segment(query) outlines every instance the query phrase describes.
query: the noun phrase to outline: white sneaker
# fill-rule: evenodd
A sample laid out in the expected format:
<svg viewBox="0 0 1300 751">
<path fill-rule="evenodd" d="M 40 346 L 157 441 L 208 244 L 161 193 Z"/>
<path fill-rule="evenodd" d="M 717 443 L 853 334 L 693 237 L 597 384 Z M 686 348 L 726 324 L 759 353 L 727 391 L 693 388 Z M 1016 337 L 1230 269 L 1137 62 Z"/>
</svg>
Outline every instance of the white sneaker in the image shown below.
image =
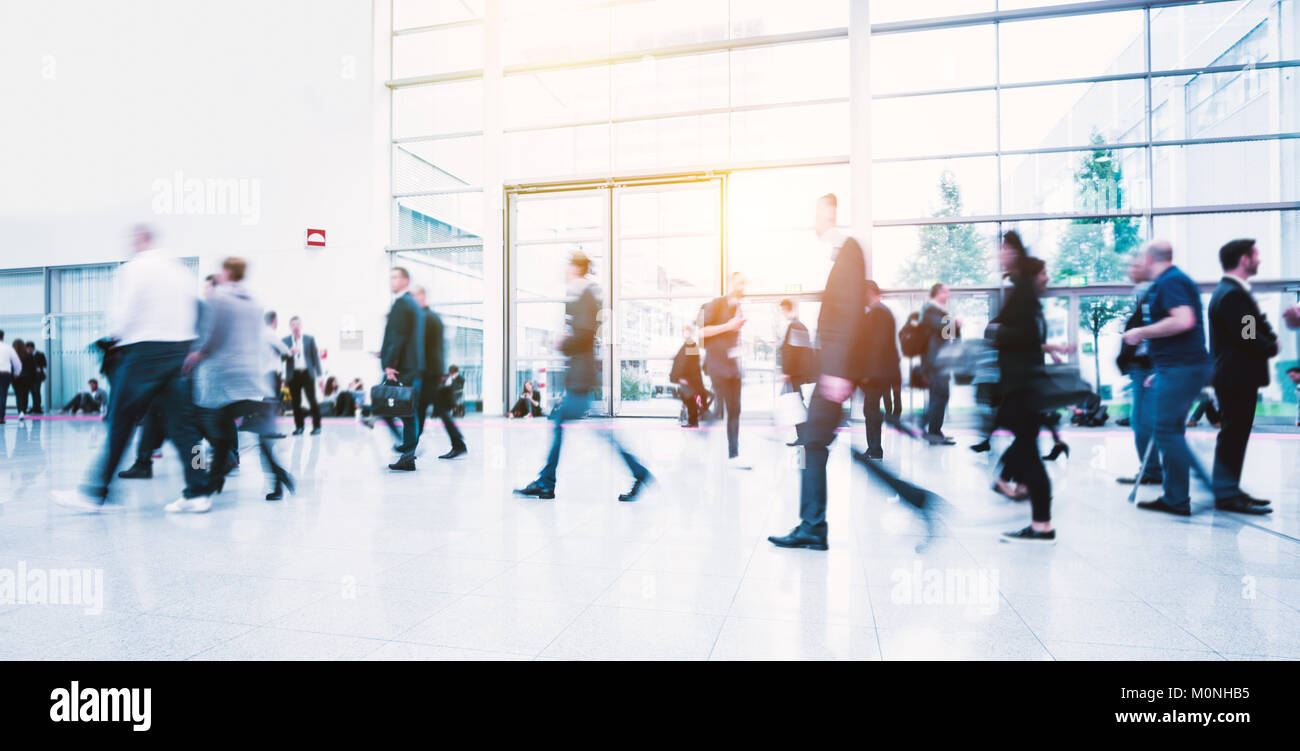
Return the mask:
<svg viewBox="0 0 1300 751">
<path fill-rule="evenodd" d="M 52 496 L 55 503 L 60 506 L 82 513 L 98 514 L 102 509 L 102 504 L 95 501 L 92 497 L 78 491 L 53 491 Z"/>
<path fill-rule="evenodd" d="M 178 513 L 206 513 L 211 509 L 212 503 L 210 498 L 206 496 L 190 498 L 181 497 L 164 507 L 165 512 Z"/>
<path fill-rule="evenodd" d="M 727 466 L 732 469 L 739 470 L 752 470 L 752 466 L 741 457 L 739 456 L 728 458 Z"/>
</svg>

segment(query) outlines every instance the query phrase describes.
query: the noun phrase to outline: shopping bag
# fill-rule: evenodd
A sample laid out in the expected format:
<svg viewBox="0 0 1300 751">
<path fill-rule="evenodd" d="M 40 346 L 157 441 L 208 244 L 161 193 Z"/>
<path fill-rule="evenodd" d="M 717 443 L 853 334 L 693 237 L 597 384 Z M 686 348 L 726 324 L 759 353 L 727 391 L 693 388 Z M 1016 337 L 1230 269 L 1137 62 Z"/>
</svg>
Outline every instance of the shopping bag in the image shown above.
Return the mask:
<svg viewBox="0 0 1300 751">
<path fill-rule="evenodd" d="M 776 402 L 774 410 L 774 418 L 776 425 L 784 427 L 791 427 L 804 423 L 807 418 L 806 408 L 799 392 L 792 390 L 788 390 L 778 396 Z"/>
</svg>

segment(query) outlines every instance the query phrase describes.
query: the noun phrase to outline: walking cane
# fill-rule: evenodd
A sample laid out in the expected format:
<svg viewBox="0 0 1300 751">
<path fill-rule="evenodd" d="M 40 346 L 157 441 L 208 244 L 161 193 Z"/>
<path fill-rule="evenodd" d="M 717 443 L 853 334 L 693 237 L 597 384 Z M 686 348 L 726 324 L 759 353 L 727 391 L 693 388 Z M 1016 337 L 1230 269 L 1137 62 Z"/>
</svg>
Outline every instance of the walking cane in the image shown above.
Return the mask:
<svg viewBox="0 0 1300 751">
<path fill-rule="evenodd" d="M 1134 503 L 1142 480 L 1146 476 L 1146 472 L 1149 461 L 1153 451 L 1155 442 L 1154 439 L 1149 440 L 1147 448 L 1144 453 L 1143 460 L 1134 481 L 1132 490 L 1129 495 L 1128 500 L 1129 503 Z"/>
</svg>

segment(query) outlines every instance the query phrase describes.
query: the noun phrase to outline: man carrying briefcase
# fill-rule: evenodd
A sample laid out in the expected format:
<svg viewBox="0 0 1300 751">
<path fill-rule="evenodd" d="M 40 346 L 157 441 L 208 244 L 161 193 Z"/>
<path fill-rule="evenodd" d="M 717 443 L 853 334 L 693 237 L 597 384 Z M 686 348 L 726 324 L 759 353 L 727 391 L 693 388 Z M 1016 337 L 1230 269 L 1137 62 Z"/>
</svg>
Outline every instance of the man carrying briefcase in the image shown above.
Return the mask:
<svg viewBox="0 0 1300 751">
<path fill-rule="evenodd" d="M 415 451 L 419 442 L 418 396 L 420 392 L 424 367 L 424 314 L 409 290 L 410 280 L 408 270 L 396 266 L 390 273 L 390 289 L 396 297 L 388 316 L 380 356 L 386 379 L 386 383 L 373 387 L 371 393 L 372 409 L 375 415 L 381 416 L 400 441 L 393 449 L 400 455 L 398 461 L 388 466 L 391 471 L 415 471 Z M 393 422 L 395 418 L 402 420 L 403 428 L 400 436 Z"/>
</svg>

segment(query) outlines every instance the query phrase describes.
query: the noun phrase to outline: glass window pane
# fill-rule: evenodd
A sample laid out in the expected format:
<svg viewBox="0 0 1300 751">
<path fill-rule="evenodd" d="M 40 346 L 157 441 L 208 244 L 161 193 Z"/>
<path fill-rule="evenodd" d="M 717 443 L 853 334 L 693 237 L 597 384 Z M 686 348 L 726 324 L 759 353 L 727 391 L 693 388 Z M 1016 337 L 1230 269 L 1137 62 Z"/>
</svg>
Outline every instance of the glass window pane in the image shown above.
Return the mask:
<svg viewBox="0 0 1300 751">
<path fill-rule="evenodd" d="M 1278 35 L 1278 7 L 1285 7 L 1284 16 L 1294 14 L 1293 0 L 1284 3 L 1238 0 L 1234 2 L 1219 2 L 1152 9 L 1152 69 L 1157 70 L 1196 68 L 1214 65 L 1245 65 L 1251 63 L 1295 57 L 1295 33 Z"/>
<path fill-rule="evenodd" d="M 480 302 L 484 299 L 483 261 L 483 248 L 480 244 L 455 247 L 399 251 L 392 253 L 393 265 L 405 267 L 411 275 L 413 284 L 422 286 L 426 289 L 428 301 L 440 305 Z"/>
<path fill-rule="evenodd" d="M 849 93 L 849 65 L 847 40 L 831 40 L 819 42 L 770 46 L 732 51 L 730 60 L 731 105 L 744 106 L 847 97 Z M 816 70 L 818 75 L 809 76 L 806 72 Z"/>
<path fill-rule="evenodd" d="M 484 26 L 476 24 L 394 36 L 392 55 L 392 77 L 396 79 L 481 68 L 483 63 Z"/>
<path fill-rule="evenodd" d="M 561 302 L 548 302 L 540 303 L 520 302 L 516 307 L 516 354 L 519 359 L 532 358 L 539 358 L 547 360 L 563 360 L 556 349 L 565 326 L 565 304 Z"/>
<path fill-rule="evenodd" d="M 994 282 L 995 276 L 997 224 L 992 223 L 917 226 L 875 227 L 872 236 L 872 259 L 873 275 L 885 288 L 927 289 L 936 282 L 957 286 L 985 285 Z"/>
<path fill-rule="evenodd" d="M 553 125 L 562 125 L 608 119 L 610 110 L 609 104 L 610 78 L 609 67 L 604 65 L 571 69 L 531 72 L 509 75 L 504 78 L 504 101 L 508 103 L 503 112 L 504 125 L 507 129 Z"/>
<path fill-rule="evenodd" d="M 1145 69 L 1145 43 L 1143 10 L 1095 14 L 1002 23 L 999 29 L 1001 76 L 1002 83 L 1057 80 L 1112 74 L 1139 72 Z"/>
<path fill-rule="evenodd" d="M 392 237 L 395 244 L 403 246 L 446 242 L 467 239 L 479 239 L 482 225 L 483 195 L 481 191 L 459 193 L 401 197 L 394 200 Z"/>
<path fill-rule="evenodd" d="M 501 51 L 504 65 L 535 64 L 606 57 L 610 52 L 610 8 L 606 6 L 580 6 L 559 10 L 550 4 L 531 2 L 518 6 L 530 12 L 516 16 L 507 16 L 502 24 Z"/>
<path fill-rule="evenodd" d="M 1228 203 L 1274 202 L 1300 200 L 1300 172 L 1296 169 L 1300 155 L 1300 145 L 1294 140 L 1248 141 L 1155 148 L 1153 155 L 1153 168 L 1155 173 L 1154 198 L 1156 207 L 1199 206 Z"/>
<path fill-rule="evenodd" d="M 1145 178 L 1145 156 L 1143 150 L 1135 148 L 1003 156 L 1002 212 L 1007 213 L 1098 213 L 1145 208 L 1147 200 Z"/>
<path fill-rule="evenodd" d="M 801 32 L 815 30 L 848 27 L 849 0 L 814 0 L 810 2 L 791 2 L 787 0 L 730 0 L 730 10 L 732 37 L 737 38 Z"/>
<path fill-rule="evenodd" d="M 1153 235 L 1167 239 L 1174 245 L 1175 262 L 1195 280 L 1208 282 L 1218 280 L 1222 275 L 1217 253 L 1222 244 L 1234 238 L 1255 238 L 1261 255 L 1260 279 L 1300 279 L 1300 255 L 1295 249 L 1300 246 L 1300 211 L 1277 211 L 1203 214 L 1153 217 Z M 1271 318 L 1276 326 L 1278 319 Z"/>
<path fill-rule="evenodd" d="M 1127 282 L 1128 259 L 1149 235 L 1144 222 L 1140 217 L 1115 217 L 1101 219 L 1055 220 L 1022 222 L 1012 225 L 1004 225 L 1003 230 L 1014 229 L 1019 232 L 1030 252 L 1046 261 L 1048 273 L 1054 284 L 1069 284 L 1074 277 L 1085 277 L 1087 283 Z"/>
<path fill-rule="evenodd" d="M 995 157 L 877 163 L 873 165 L 873 213 L 876 219 L 906 219 L 931 216 L 958 216 L 991 215 L 996 213 L 997 161 Z"/>
<path fill-rule="evenodd" d="M 455 364 L 459 369 L 459 374 L 465 378 L 464 395 L 467 409 L 482 410 L 483 350 L 484 313 L 482 304 L 435 304 L 431 306 L 442 320 L 444 331 L 444 367 L 449 368 Z"/>
<path fill-rule="evenodd" d="M 671 167 L 696 167 L 720 163 L 726 160 L 728 151 L 728 125 L 727 114 L 669 118 L 615 124 L 613 136 L 613 164 L 615 171 L 624 172 Z"/>
<path fill-rule="evenodd" d="M 1001 94 L 1001 134 L 1003 149 L 1024 149 L 1084 145 L 1100 140 L 1106 143 L 1121 143 L 1145 141 L 1146 86 L 1143 80 L 1122 81 L 1004 89 Z"/>
<path fill-rule="evenodd" d="M 484 0 L 393 0 L 393 29 L 397 30 L 432 25 L 458 22 L 482 18 L 484 9 Z"/>
<path fill-rule="evenodd" d="M 392 91 L 393 119 L 393 137 L 398 139 L 440 134 L 472 132 L 481 130 L 483 105 L 481 79 L 400 88 Z"/>
<path fill-rule="evenodd" d="M 732 115 L 731 150 L 732 159 L 739 162 L 758 162 L 774 160 L 849 155 L 849 104 L 843 103 L 737 112 Z"/>
<path fill-rule="evenodd" d="M 1152 84 L 1153 110 L 1159 112 L 1153 136 L 1157 140 L 1169 140 L 1297 132 L 1300 128 L 1300 111 L 1297 107 L 1297 69 L 1253 69 L 1216 74 L 1155 78 Z"/>
<path fill-rule="evenodd" d="M 481 135 L 471 137 L 408 142 L 394 145 L 392 157 L 393 193 L 409 193 L 481 185 L 483 159 Z"/>
<path fill-rule="evenodd" d="M 996 149 L 996 99 L 993 91 L 955 94 L 933 95 L 874 100 L 872 104 L 873 150 L 876 157 L 892 157 L 990 152 Z"/>
<path fill-rule="evenodd" d="M 614 118 L 625 118 L 728 107 L 728 65 L 727 52 L 698 55 L 656 58 L 646 57 L 638 61 L 613 66 L 612 85 Z"/>
<path fill-rule="evenodd" d="M 875 24 L 963 15 L 995 11 L 995 0 L 871 0 L 870 9 L 870 22 Z"/>
<path fill-rule="evenodd" d="M 602 241 L 605 236 L 608 212 L 607 200 L 605 192 L 571 195 L 560 193 L 542 197 L 519 197 L 516 202 L 515 219 L 512 227 L 515 242 L 548 242 L 560 240 Z"/>
<path fill-rule="evenodd" d="M 995 70 L 994 25 L 981 25 L 947 29 L 876 35 L 871 39 L 872 73 L 872 90 L 876 94 L 948 89 L 994 84 L 996 79 Z"/>
<path fill-rule="evenodd" d="M 611 33 L 613 50 L 619 52 L 642 50 L 722 40 L 727 38 L 728 14 L 728 0 L 655 0 L 651 2 L 615 3 L 611 10 Z"/>
<path fill-rule="evenodd" d="M 516 183 L 534 179 L 567 177 L 577 175 L 605 175 L 610 170 L 610 128 L 607 124 L 571 128 L 562 128 L 506 133 L 504 137 L 505 149 L 503 175 L 507 183 Z"/>
</svg>

